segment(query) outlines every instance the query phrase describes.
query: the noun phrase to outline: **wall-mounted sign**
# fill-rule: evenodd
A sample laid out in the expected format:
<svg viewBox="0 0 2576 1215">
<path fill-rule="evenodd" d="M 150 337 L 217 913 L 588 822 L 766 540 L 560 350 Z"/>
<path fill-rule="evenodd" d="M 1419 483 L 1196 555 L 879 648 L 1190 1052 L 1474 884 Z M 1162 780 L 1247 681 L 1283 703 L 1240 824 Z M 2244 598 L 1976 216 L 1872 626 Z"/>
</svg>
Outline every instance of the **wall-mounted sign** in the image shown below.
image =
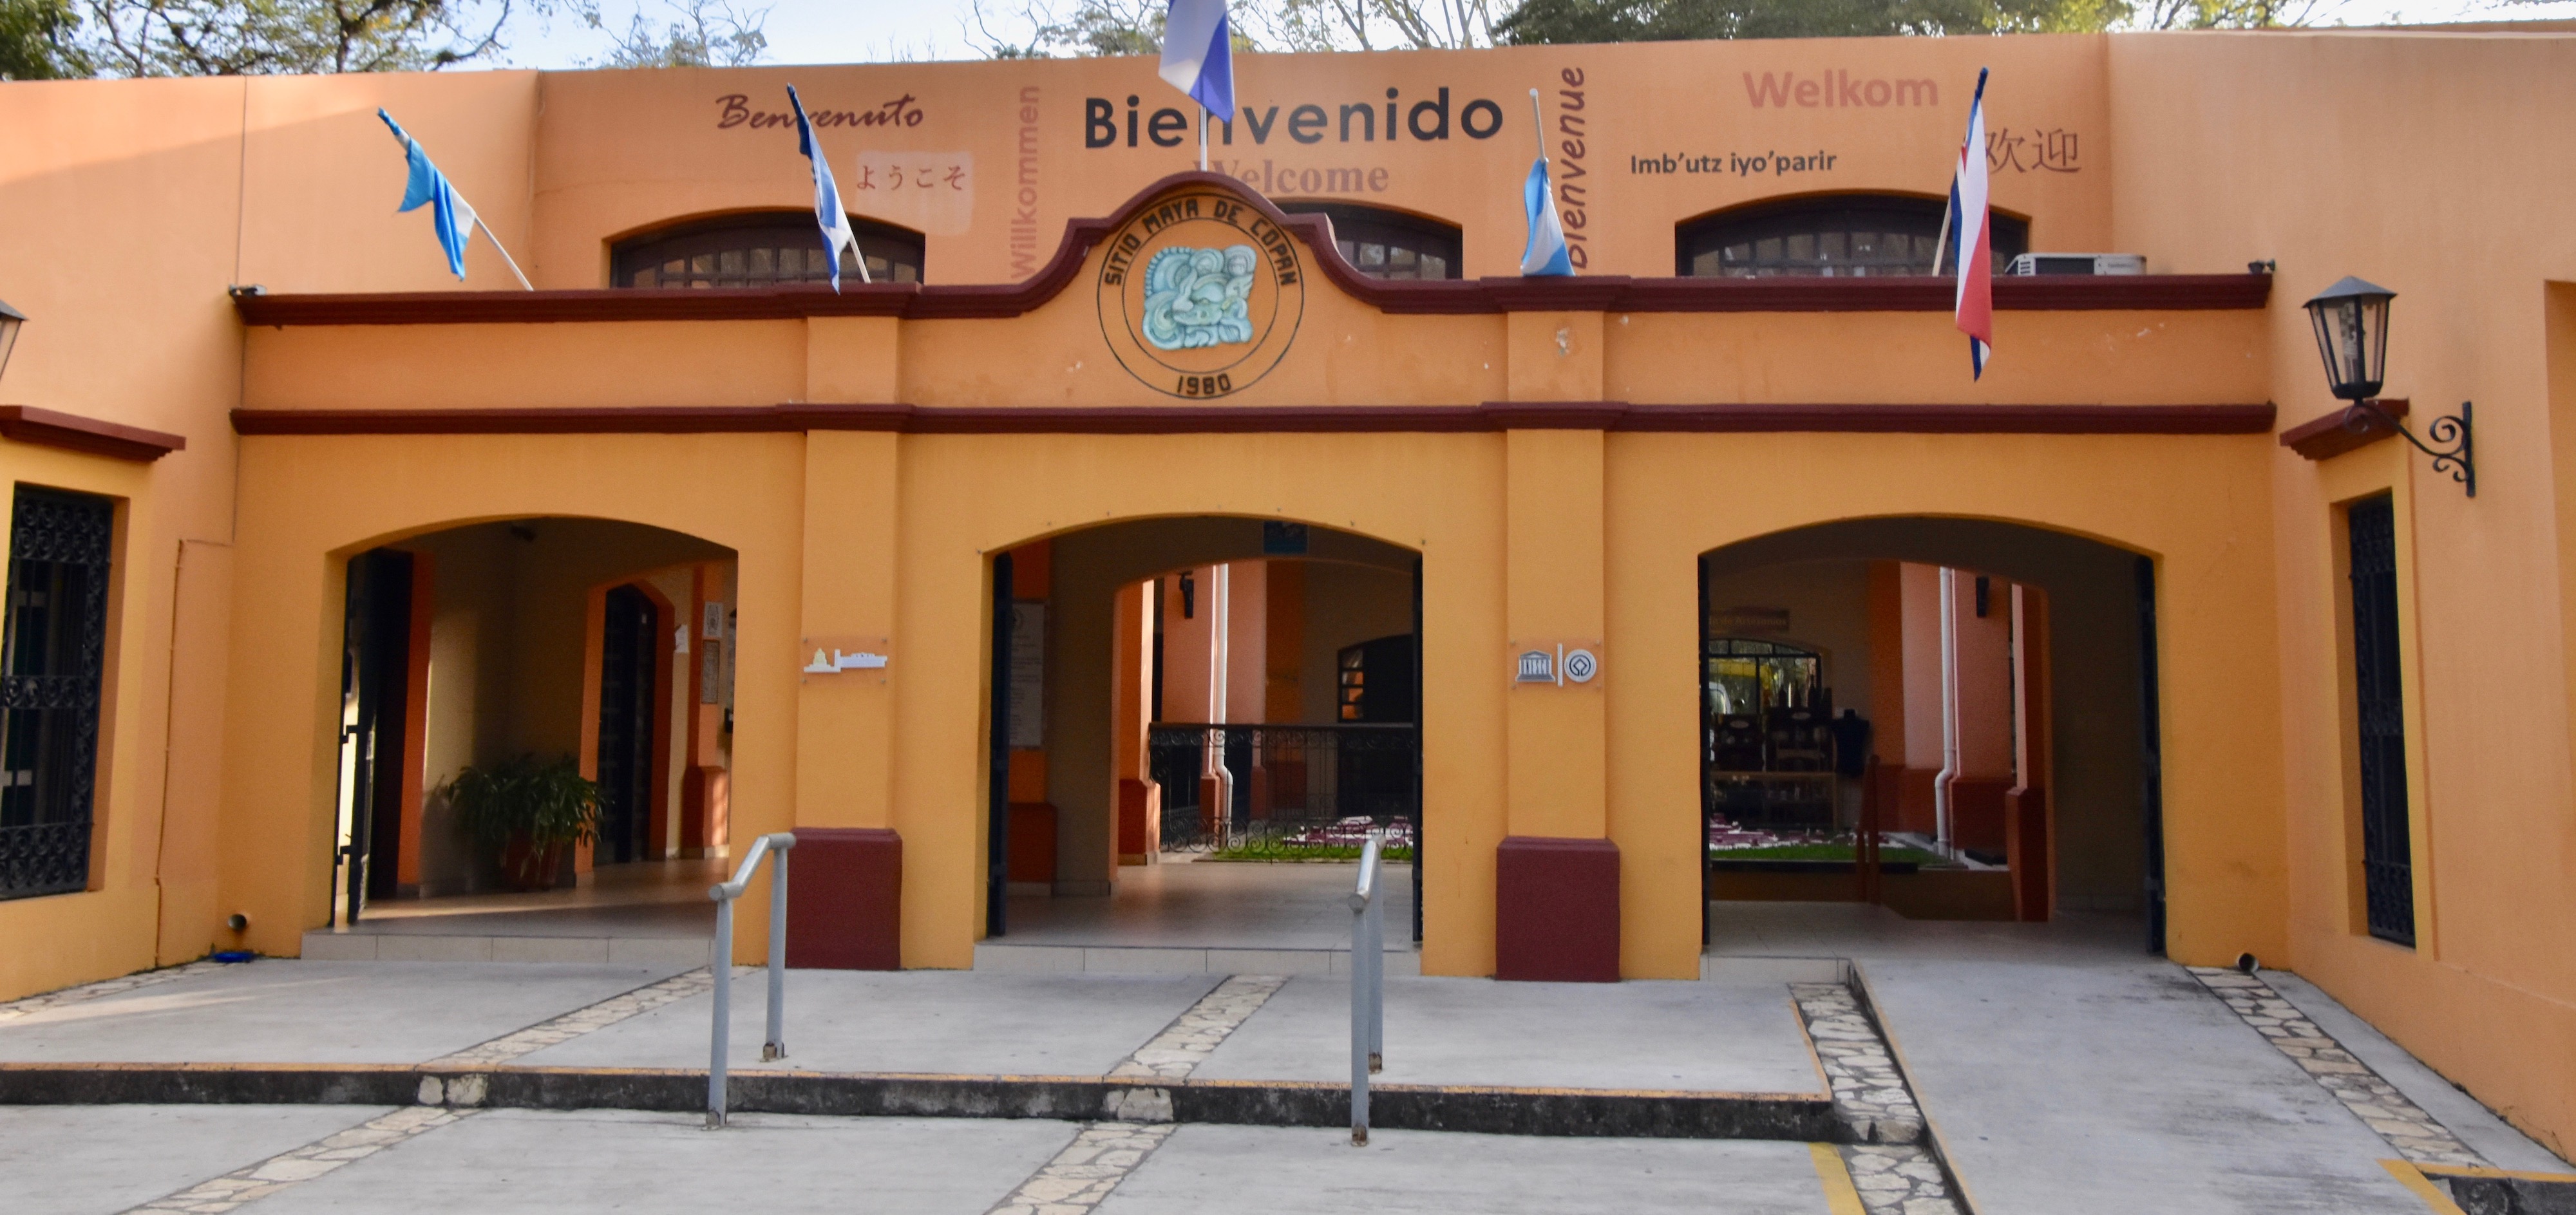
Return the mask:
<svg viewBox="0 0 2576 1215">
<path fill-rule="evenodd" d="M 1277 364 L 1295 338 L 1303 316 L 1304 276 L 1298 240 L 1241 198 L 1221 191 L 1197 190 L 1170 195 L 1140 213 L 1105 241 L 1095 299 L 1103 334 L 1121 365 L 1145 385 L 1170 396 L 1202 400 L 1223 397 L 1251 386 Z"/>
<path fill-rule="evenodd" d="M 1582 685 L 1591 683 L 1600 676 L 1601 662 L 1596 650 L 1583 646 L 1558 645 L 1522 648 L 1515 654 L 1513 682 L 1517 685 L 1540 685 L 1561 687 L 1570 684 Z"/>
<path fill-rule="evenodd" d="M 859 672 L 874 672 L 882 678 L 890 665 L 890 646 L 886 637 L 816 636 L 801 639 L 800 652 L 803 657 L 799 672 L 808 677 Z"/>
</svg>

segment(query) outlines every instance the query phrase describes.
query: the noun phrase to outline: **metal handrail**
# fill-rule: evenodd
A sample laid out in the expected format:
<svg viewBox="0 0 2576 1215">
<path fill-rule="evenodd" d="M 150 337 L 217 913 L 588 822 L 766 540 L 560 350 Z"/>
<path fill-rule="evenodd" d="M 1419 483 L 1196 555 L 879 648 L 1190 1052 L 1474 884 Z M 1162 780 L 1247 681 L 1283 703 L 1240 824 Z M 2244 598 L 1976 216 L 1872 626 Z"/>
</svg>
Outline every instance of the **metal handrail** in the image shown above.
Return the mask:
<svg viewBox="0 0 2576 1215">
<path fill-rule="evenodd" d="M 1352 991 L 1351 1022 L 1351 1112 L 1352 1144 L 1366 1146 L 1369 1130 L 1369 1076 L 1383 1068 L 1384 975 L 1383 960 L 1384 914 L 1377 888 L 1382 834 L 1372 829 L 1363 848 L 1355 892 L 1348 900 L 1354 914 L 1351 959 Z"/>
<path fill-rule="evenodd" d="M 789 850 L 797 843 L 792 832 L 778 832 L 757 838 L 730 881 L 712 886 L 708 896 L 717 903 L 718 913 L 712 951 L 713 1005 L 706 1127 L 713 1130 L 725 1125 L 734 903 L 745 891 L 750 880 L 763 858 L 773 859 L 769 931 L 766 1033 L 762 1056 L 764 1062 L 784 1058 L 783 1011 Z"/>
</svg>

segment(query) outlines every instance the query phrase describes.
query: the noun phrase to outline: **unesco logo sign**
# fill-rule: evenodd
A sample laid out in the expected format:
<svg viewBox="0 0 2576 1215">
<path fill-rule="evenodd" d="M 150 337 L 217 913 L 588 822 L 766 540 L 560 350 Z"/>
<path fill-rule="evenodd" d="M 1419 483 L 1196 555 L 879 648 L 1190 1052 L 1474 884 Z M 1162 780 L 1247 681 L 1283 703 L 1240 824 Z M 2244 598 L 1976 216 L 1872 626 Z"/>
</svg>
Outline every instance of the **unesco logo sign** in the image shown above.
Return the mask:
<svg viewBox="0 0 2576 1215">
<path fill-rule="evenodd" d="M 1144 384 L 1168 396 L 1211 400 L 1247 389 L 1276 366 L 1294 339 L 1302 319 L 1305 280 L 1296 238 L 1239 198 L 1213 190 L 1174 194 L 1139 214 L 1106 240 L 1096 290 L 1098 315 L 1104 337 L 1122 366 Z"/>
</svg>

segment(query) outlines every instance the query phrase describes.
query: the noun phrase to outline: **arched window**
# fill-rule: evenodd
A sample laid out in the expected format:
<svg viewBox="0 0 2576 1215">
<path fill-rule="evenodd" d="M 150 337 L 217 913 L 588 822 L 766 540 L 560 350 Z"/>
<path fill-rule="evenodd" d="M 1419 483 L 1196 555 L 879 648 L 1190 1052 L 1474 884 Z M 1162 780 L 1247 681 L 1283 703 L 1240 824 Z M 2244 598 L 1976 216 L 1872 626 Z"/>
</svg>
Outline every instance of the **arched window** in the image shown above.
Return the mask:
<svg viewBox="0 0 2576 1215">
<path fill-rule="evenodd" d="M 1940 267 L 1933 264 L 1947 206 L 1943 200 L 1891 195 L 1840 195 L 1798 199 L 1736 208 L 1683 223 L 1676 228 L 1676 274 L 1688 277 L 1858 276 L 1925 275 L 1950 272 L 1956 251 L 1944 255 Z M 2028 250 L 2028 221 L 1992 212 L 1990 245 L 1995 270 L 2000 273 L 2014 257 Z"/>
<path fill-rule="evenodd" d="M 615 243 L 612 249 L 612 286 L 637 288 L 755 287 L 829 281 L 831 267 L 812 211 L 781 211 L 730 215 L 672 226 Z M 924 240 L 921 233 L 853 217 L 851 221 L 871 279 L 877 282 L 923 282 Z M 845 285 L 858 277 L 855 262 L 845 252 L 841 269 Z"/>
<path fill-rule="evenodd" d="M 1454 279 L 1461 276 L 1461 237 L 1459 228 L 1433 220 L 1400 212 L 1346 202 L 1279 202 L 1282 211 L 1325 215 L 1331 218 L 1336 242 L 1343 257 L 1364 274 L 1383 279 Z"/>
</svg>

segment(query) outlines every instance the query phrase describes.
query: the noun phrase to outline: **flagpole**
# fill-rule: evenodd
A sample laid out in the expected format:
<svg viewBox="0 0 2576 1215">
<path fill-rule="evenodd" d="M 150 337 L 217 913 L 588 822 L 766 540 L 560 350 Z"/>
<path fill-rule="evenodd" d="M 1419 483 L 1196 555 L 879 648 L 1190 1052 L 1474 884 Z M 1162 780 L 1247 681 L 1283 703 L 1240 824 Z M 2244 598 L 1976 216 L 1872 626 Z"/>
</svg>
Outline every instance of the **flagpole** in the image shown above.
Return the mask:
<svg viewBox="0 0 2576 1215">
<path fill-rule="evenodd" d="M 1533 108 L 1534 130 L 1539 157 L 1542 161 L 1547 159 L 1546 136 L 1539 90 L 1531 87 L 1529 94 Z"/>
<path fill-rule="evenodd" d="M 513 259 L 500 239 L 483 220 L 478 212 L 475 218 L 475 224 L 485 233 L 491 244 L 502 257 L 524 290 L 534 291 L 532 285 Z"/>
<path fill-rule="evenodd" d="M 1209 112 L 1203 104 L 1200 108 L 1201 112 L 1201 119 L 1198 130 L 1198 171 L 1205 172 L 1208 168 L 1208 122 Z"/>
</svg>

